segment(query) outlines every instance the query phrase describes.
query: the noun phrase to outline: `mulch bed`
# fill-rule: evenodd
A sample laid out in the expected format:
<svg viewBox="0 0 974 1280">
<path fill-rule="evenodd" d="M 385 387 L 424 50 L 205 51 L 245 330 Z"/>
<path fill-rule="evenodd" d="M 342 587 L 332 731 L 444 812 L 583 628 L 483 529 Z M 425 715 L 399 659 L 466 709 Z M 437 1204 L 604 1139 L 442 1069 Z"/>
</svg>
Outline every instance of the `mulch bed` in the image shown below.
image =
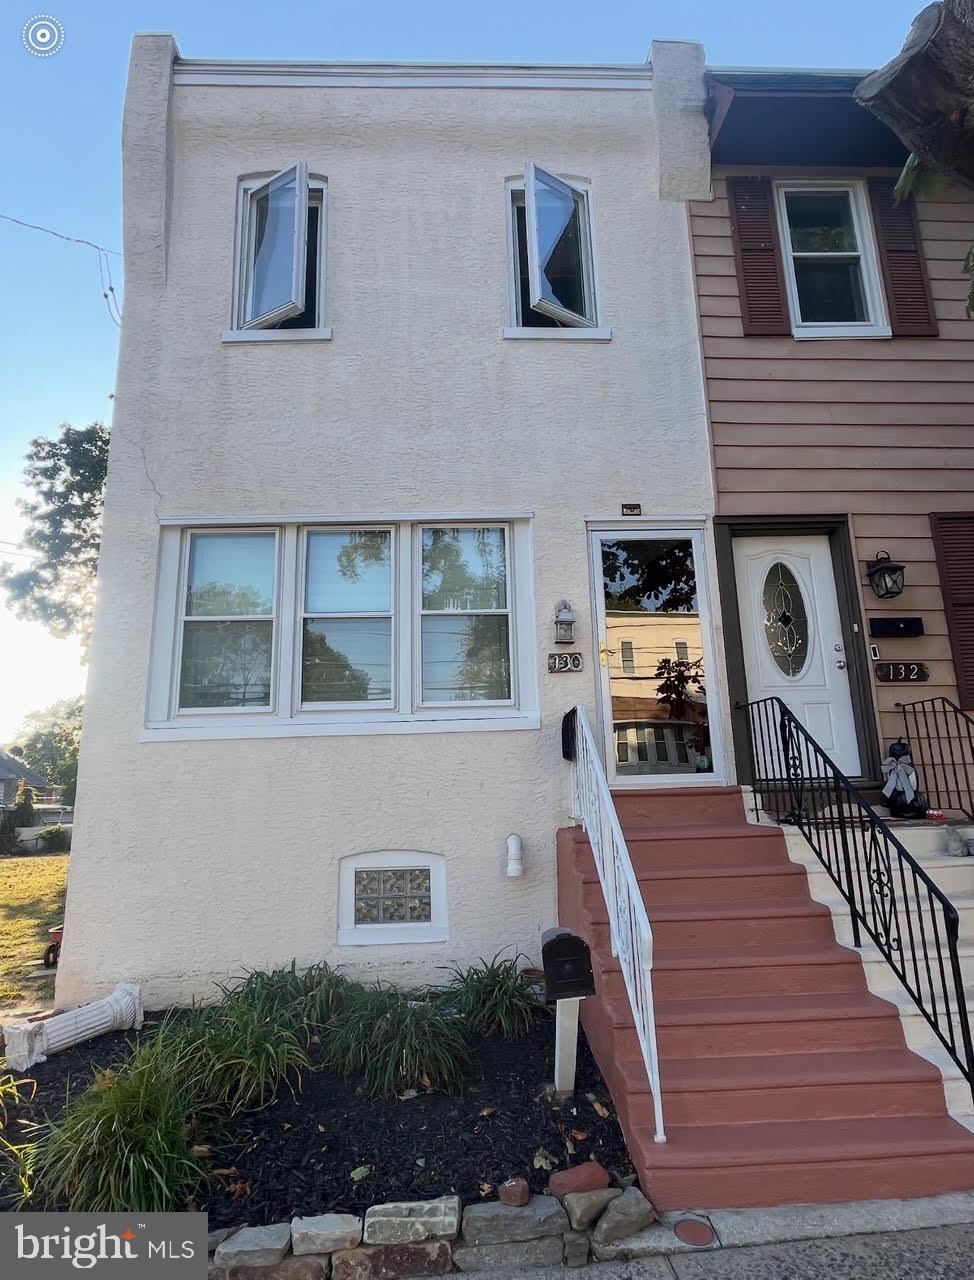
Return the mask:
<svg viewBox="0 0 974 1280">
<path fill-rule="evenodd" d="M 345 1078 L 324 1070 L 306 1074 L 296 1096 L 283 1086 L 272 1106 L 237 1118 L 224 1134 L 198 1137 L 211 1147 L 213 1176 L 196 1201 L 214 1227 L 242 1222 L 258 1225 L 329 1211 L 363 1212 L 370 1205 L 392 1200 L 427 1199 L 456 1192 L 466 1204 L 495 1196 L 495 1185 L 509 1176 L 525 1176 L 534 1192 L 544 1191 L 550 1170 L 534 1166 L 537 1158 L 561 1169 L 594 1155 L 606 1168 L 622 1177 L 633 1173 L 609 1094 L 584 1039 L 580 1036 L 576 1096 L 568 1101 L 549 1100 L 545 1087 L 553 1074 L 554 1026 L 548 1018 L 530 1037 L 514 1042 L 493 1038 L 474 1041 L 480 1072 L 456 1098 L 439 1092 L 390 1101 L 362 1098 Z M 123 1058 L 133 1036 L 115 1033 L 59 1054 L 30 1072 L 38 1084 L 35 1099 L 11 1113 L 9 1133 L 17 1141 L 17 1120 L 59 1114 L 69 1093 L 84 1091 L 94 1066 L 110 1066 Z"/>
</svg>

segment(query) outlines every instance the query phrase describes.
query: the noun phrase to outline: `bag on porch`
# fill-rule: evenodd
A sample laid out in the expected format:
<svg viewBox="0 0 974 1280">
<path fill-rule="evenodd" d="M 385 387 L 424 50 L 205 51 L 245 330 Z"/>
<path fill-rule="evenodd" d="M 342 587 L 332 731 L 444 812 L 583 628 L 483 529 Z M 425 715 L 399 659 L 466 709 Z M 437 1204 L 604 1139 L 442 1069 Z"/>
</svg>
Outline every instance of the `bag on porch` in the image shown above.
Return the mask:
<svg viewBox="0 0 974 1280">
<path fill-rule="evenodd" d="M 927 810 L 927 802 L 920 792 L 917 772 L 912 760 L 911 747 L 899 738 L 895 743 L 890 745 L 887 756 L 881 765 L 885 783 L 883 795 L 892 817 L 901 818 L 923 818 Z"/>
</svg>

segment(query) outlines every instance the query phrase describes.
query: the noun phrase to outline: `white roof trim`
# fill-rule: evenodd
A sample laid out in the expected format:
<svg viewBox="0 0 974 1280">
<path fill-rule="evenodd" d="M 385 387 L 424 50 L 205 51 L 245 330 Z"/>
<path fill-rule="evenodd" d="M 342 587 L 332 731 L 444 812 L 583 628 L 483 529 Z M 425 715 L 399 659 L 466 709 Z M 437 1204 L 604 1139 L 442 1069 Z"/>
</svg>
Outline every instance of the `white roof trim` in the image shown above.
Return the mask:
<svg viewBox="0 0 974 1280">
<path fill-rule="evenodd" d="M 290 61 L 215 61 L 176 59 L 173 70 L 173 83 L 178 86 L 229 86 L 389 88 L 519 88 L 613 90 L 646 90 L 652 87 L 652 68 L 647 64 L 607 64 L 601 65 L 533 64 L 368 63 L 364 62 L 321 63 Z"/>
</svg>

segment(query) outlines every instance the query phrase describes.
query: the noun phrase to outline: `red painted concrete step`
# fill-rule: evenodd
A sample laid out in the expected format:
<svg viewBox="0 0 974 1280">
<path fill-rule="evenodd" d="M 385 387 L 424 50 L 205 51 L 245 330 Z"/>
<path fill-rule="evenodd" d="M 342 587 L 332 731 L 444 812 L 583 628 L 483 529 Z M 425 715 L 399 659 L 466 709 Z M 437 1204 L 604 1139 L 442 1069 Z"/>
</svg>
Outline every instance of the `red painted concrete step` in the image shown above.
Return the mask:
<svg viewBox="0 0 974 1280">
<path fill-rule="evenodd" d="M 618 961 L 611 956 L 607 913 L 587 838 L 577 827 L 558 832 L 559 920 L 590 939 L 598 994 L 581 1007 L 586 1033 L 610 1089 L 643 1187 L 661 1209 L 712 1208 L 923 1195 L 974 1189 L 974 1136 L 947 1116 L 939 1072 L 907 1048 L 896 1009 L 868 992 L 858 954 L 837 944 L 829 910 L 811 900 L 803 868 L 791 865 L 780 829 L 746 824 L 740 793 L 732 788 L 628 792 L 616 801 L 655 938 L 654 985 L 663 1098 L 669 1142 L 654 1144 L 652 1100 Z"/>
</svg>

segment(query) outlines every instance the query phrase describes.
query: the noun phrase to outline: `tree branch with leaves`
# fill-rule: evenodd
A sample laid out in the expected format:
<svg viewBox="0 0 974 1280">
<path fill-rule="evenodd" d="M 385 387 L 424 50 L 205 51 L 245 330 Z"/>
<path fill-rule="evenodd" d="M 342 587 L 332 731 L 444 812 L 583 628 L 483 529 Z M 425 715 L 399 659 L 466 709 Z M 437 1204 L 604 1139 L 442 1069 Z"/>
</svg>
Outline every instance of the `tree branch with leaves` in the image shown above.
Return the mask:
<svg viewBox="0 0 974 1280">
<path fill-rule="evenodd" d="M 17 504 L 28 521 L 22 544 L 36 556 L 27 570 L 0 563 L 0 584 L 6 589 L 12 609 L 23 619 L 40 622 L 56 636 L 79 634 L 87 645 L 91 629 L 108 453 L 109 430 L 102 423 L 94 423 L 82 430 L 63 424 L 57 437 L 33 439 L 26 460 L 24 479 L 33 496 Z"/>
</svg>

